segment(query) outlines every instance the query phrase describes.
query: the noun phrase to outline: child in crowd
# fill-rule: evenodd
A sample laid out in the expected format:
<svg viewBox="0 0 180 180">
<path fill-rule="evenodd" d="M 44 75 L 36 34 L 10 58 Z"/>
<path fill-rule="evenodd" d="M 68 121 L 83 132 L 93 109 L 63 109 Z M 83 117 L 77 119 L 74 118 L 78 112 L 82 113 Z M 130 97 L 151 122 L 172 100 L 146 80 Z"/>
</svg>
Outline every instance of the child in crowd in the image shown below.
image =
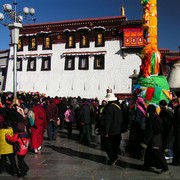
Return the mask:
<svg viewBox="0 0 180 180">
<path fill-rule="evenodd" d="M 15 152 L 17 156 L 19 172 L 18 176 L 22 177 L 26 176 L 29 169 L 29 168 L 25 161 L 24 160 L 26 153 L 27 155 L 28 150 L 29 140 L 30 142 L 29 137 L 26 132 L 24 123 L 18 123 L 17 126 L 17 132 L 12 136 L 11 134 L 7 133 L 6 136 L 5 135 L 7 141 L 13 143 L 14 148 L 14 152 Z"/>
<path fill-rule="evenodd" d="M 10 126 L 10 123 L 7 121 L 3 121 L 2 125 L 1 123 L 0 132 L 0 151 L 1 159 L 0 168 L 0 172 L 1 174 L 4 170 L 5 172 L 7 171 L 14 176 L 17 176 L 18 173 L 15 159 L 14 154 L 13 148 L 12 144 L 10 144 L 6 141 L 5 136 L 7 134 L 9 134 L 11 137 L 13 134 L 13 130 Z M 7 166 L 6 165 L 7 157 L 10 163 L 10 169 L 6 169 L 9 167 Z"/>
</svg>

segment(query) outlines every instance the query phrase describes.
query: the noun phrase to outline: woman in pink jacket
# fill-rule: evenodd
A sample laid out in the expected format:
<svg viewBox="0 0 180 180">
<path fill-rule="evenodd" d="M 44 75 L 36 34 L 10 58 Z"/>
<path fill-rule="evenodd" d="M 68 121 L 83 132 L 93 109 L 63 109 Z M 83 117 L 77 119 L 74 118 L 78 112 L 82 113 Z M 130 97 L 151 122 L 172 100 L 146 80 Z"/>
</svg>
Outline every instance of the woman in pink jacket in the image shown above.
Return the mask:
<svg viewBox="0 0 180 180">
<path fill-rule="evenodd" d="M 75 120 L 74 115 L 73 107 L 70 105 L 66 107 L 68 108 L 67 109 L 64 114 L 65 120 L 67 124 L 68 136 L 69 137 L 73 136 L 72 135 L 72 124 L 74 121 Z"/>
</svg>

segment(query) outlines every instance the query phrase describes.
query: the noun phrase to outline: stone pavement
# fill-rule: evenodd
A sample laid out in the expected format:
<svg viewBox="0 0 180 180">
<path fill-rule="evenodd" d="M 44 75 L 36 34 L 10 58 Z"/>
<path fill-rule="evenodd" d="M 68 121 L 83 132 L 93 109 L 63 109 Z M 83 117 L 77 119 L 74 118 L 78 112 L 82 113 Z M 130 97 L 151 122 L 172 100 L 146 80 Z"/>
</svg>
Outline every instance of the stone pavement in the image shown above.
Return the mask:
<svg viewBox="0 0 180 180">
<path fill-rule="evenodd" d="M 107 165 L 107 161 L 106 152 L 102 151 L 98 143 L 98 138 L 94 136 L 94 141 L 88 146 L 79 143 L 77 134 L 76 130 L 73 130 L 73 135 L 71 139 L 68 139 L 67 135 L 66 130 L 62 130 L 58 132 L 58 137 L 56 141 L 51 142 L 47 140 L 46 133 L 45 134 L 42 150 L 39 154 L 35 154 L 31 152 L 28 153 L 26 157 L 26 161 L 30 168 L 28 175 L 23 179 L 32 180 L 47 180 L 51 179 L 66 180 L 126 180 L 141 180 L 145 179 L 147 180 L 151 179 L 153 180 L 176 179 L 180 179 L 180 167 L 169 166 L 169 173 L 165 175 L 162 174 L 160 175 L 153 172 L 143 171 L 142 167 L 143 161 L 131 158 L 125 152 L 124 156 L 120 156 L 118 161 L 117 161 L 116 165 L 112 166 Z M 13 177 L 7 173 L 2 173 L 0 176 L 0 180 L 15 180 L 19 178 Z"/>
</svg>

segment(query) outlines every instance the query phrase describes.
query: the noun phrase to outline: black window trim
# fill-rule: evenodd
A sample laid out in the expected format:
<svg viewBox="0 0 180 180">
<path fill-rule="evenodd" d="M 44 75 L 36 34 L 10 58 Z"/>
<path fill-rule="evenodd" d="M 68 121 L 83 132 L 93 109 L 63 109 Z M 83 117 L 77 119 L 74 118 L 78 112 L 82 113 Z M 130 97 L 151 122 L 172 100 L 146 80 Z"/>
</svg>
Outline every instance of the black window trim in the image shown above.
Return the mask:
<svg viewBox="0 0 180 180">
<path fill-rule="evenodd" d="M 105 69 L 105 55 L 95 55 L 94 58 L 94 69 L 98 70 L 102 70 Z M 97 65 L 97 61 L 100 57 L 101 58 L 102 64 L 99 68 Z M 97 58 L 98 58 L 98 59 L 97 60 Z"/>
<path fill-rule="evenodd" d="M 50 35 L 47 35 L 43 36 L 43 50 L 52 50 L 52 36 Z M 47 36 L 48 37 L 50 38 L 50 47 L 48 49 L 45 45 Z"/>
<path fill-rule="evenodd" d="M 95 34 L 95 47 L 104 47 L 105 45 L 105 32 L 103 31 L 96 31 Z M 102 34 L 102 44 L 98 44 L 98 34 Z"/>
<path fill-rule="evenodd" d="M 35 36 L 30 36 L 29 39 L 29 47 L 28 45 L 29 51 L 33 51 L 37 50 L 37 37 Z M 36 40 L 35 48 L 32 48 L 32 39 L 35 38 Z"/>
<path fill-rule="evenodd" d="M 80 33 L 80 48 L 89 48 L 89 33 L 87 32 L 82 32 L 84 33 Z M 82 39 L 83 35 L 85 35 L 87 39 L 87 41 L 86 45 L 83 45 Z"/>
<path fill-rule="evenodd" d="M 66 56 L 65 59 L 65 68 L 63 69 L 68 70 L 75 70 L 75 56 Z M 68 62 L 71 58 L 72 62 L 72 66 L 70 69 L 68 66 Z"/>
<path fill-rule="evenodd" d="M 20 67 L 19 68 L 17 67 L 17 71 L 22 71 L 22 58 L 17 58 L 17 66 L 18 64 L 19 63 L 20 63 Z"/>
<path fill-rule="evenodd" d="M 23 51 L 23 38 L 19 38 L 19 41 L 21 41 L 21 48 L 18 48 L 18 44 L 17 47 L 17 51 Z M 19 43 L 19 42 L 18 41 L 18 43 Z"/>
<path fill-rule="evenodd" d="M 75 37 L 76 39 L 75 33 L 66 33 L 67 37 L 66 38 L 66 43 L 65 48 L 67 49 L 72 48 L 76 48 L 76 41 Z M 73 36 L 73 44 L 71 47 L 69 44 L 69 37 L 72 36 Z"/>
<path fill-rule="evenodd" d="M 79 62 L 78 69 L 81 70 L 88 70 L 89 68 L 89 56 L 85 55 L 81 56 L 79 56 Z M 85 58 L 85 67 L 83 67 L 81 66 L 83 58 L 84 60 Z"/>
<path fill-rule="evenodd" d="M 51 69 L 51 56 L 46 56 L 48 57 L 42 57 L 41 71 L 50 71 Z M 49 67 L 45 68 L 45 62 L 48 61 L 48 66 Z"/>
<path fill-rule="evenodd" d="M 28 60 L 27 71 L 36 71 L 36 57 L 32 57 L 28 58 Z M 34 67 L 33 68 L 29 67 L 31 66 L 31 62 L 33 62 L 34 60 Z"/>
</svg>

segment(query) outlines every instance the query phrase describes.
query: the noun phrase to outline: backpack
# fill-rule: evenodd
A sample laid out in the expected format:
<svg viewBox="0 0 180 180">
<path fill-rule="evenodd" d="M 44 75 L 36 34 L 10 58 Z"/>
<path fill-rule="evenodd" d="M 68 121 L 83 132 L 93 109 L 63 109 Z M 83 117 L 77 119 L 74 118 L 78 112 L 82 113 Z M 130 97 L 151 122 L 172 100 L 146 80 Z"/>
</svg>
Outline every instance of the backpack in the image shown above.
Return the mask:
<svg viewBox="0 0 180 180">
<path fill-rule="evenodd" d="M 28 116 L 27 114 L 29 122 L 31 127 L 34 126 L 35 116 L 33 111 L 31 110 L 28 111 Z"/>
</svg>

